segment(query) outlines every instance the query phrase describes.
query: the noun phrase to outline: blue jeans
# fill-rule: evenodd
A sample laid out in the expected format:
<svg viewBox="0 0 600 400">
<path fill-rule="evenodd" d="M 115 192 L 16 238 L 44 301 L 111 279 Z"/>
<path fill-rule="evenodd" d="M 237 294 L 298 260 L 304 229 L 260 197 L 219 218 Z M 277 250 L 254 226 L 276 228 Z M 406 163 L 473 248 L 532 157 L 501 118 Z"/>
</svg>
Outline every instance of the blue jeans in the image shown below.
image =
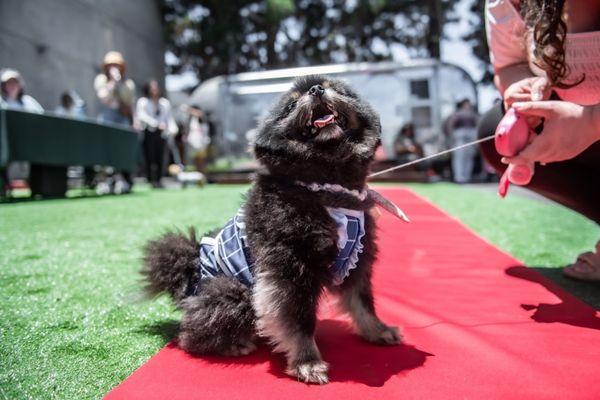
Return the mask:
<svg viewBox="0 0 600 400">
<path fill-rule="evenodd" d="M 100 111 L 98 117 L 98 121 L 102 123 L 110 123 L 131 126 L 129 118 L 120 113 L 118 109 L 111 108 L 107 107 L 103 107 Z"/>
</svg>

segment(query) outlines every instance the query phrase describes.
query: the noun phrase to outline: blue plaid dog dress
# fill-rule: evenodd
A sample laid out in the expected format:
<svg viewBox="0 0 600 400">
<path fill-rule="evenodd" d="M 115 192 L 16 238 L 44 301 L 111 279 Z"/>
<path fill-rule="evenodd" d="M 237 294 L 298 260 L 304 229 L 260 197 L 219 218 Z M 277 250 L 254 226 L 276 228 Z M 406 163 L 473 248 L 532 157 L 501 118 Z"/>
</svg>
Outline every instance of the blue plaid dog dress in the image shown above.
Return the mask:
<svg viewBox="0 0 600 400">
<path fill-rule="evenodd" d="M 202 237 L 199 247 L 199 264 L 200 280 L 208 279 L 220 275 L 235 277 L 243 284 L 250 287 L 255 283 L 253 273 L 254 261 L 247 241 L 244 210 L 242 206 L 215 237 Z M 329 214 L 336 224 L 338 237 L 338 247 L 339 251 L 336 259 L 329 269 L 332 275 L 333 283 L 337 285 L 341 284 L 348 275 L 352 269 L 356 268 L 359 256 L 363 249 L 362 238 L 365 234 L 364 223 L 364 212 L 341 208 L 326 208 Z M 193 289 L 192 295 L 198 294 L 200 282 L 198 282 Z"/>
</svg>

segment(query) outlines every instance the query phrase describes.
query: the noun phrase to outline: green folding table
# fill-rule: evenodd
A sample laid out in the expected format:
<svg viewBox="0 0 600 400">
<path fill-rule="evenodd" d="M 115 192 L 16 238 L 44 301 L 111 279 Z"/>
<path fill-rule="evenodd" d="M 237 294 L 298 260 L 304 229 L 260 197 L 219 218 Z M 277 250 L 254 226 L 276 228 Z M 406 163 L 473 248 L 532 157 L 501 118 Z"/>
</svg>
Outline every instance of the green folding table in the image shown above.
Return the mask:
<svg viewBox="0 0 600 400">
<path fill-rule="evenodd" d="M 139 145 L 138 136 L 135 131 L 124 126 L 101 124 L 87 120 L 79 120 L 44 114 L 39 114 L 7 109 L 0 109 L 0 170 L 6 170 L 10 162 L 19 161 L 29 162 L 33 168 L 30 183 L 33 193 L 50 196 L 60 196 L 66 193 L 66 170 L 68 166 L 109 166 L 120 172 L 133 172 L 136 168 L 139 155 Z"/>
</svg>

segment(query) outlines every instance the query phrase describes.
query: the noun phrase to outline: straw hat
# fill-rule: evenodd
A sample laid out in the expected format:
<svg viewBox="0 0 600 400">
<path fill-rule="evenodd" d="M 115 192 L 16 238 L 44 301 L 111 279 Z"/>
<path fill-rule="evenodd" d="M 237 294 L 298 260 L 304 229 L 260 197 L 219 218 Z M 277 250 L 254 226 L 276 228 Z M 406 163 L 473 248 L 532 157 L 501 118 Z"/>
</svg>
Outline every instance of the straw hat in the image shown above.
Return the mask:
<svg viewBox="0 0 600 400">
<path fill-rule="evenodd" d="M 125 61 L 122 54 L 120 52 L 114 51 L 109 51 L 104 57 L 102 66 L 104 69 L 108 65 L 117 65 L 122 70 L 126 69 L 125 68 Z"/>
</svg>

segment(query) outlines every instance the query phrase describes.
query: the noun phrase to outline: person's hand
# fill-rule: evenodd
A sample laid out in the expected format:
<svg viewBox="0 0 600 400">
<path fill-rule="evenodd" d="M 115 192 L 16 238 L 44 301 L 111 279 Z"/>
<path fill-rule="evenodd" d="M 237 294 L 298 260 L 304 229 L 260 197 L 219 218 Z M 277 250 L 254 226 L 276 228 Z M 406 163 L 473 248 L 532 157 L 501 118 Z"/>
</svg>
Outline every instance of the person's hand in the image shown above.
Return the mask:
<svg viewBox="0 0 600 400">
<path fill-rule="evenodd" d="M 116 66 L 110 66 L 108 69 L 108 75 L 109 79 L 115 82 L 117 82 L 121 81 L 122 75 L 120 69 Z"/>
<path fill-rule="evenodd" d="M 161 131 L 165 131 L 167 127 L 168 126 L 164 123 L 162 122 L 158 124 L 158 129 Z"/>
<path fill-rule="evenodd" d="M 538 101 L 548 100 L 551 96 L 552 88 L 550 83 L 546 77 L 530 77 L 518 81 L 509 86 L 504 92 L 503 97 L 505 110 L 508 110 L 515 102 Z M 538 117 L 527 117 L 526 120 L 531 130 L 533 130 L 541 124 L 542 120 Z"/>
<path fill-rule="evenodd" d="M 545 118 L 544 128 L 541 134 L 532 136 L 532 140 L 523 151 L 514 157 L 506 157 L 502 159 L 502 163 L 524 164 L 534 162 L 546 163 L 562 161 L 574 158 L 596 141 L 600 139 L 600 105 L 590 106 L 582 106 L 574 103 L 562 101 L 534 101 L 532 102 L 518 102 L 513 104 L 513 108 L 519 113 L 526 116 L 533 116 Z"/>
<path fill-rule="evenodd" d="M 503 99 L 505 108 L 507 111 L 515 102 L 534 101 L 538 101 L 549 100 L 552 90 L 551 84 L 546 77 L 530 77 L 518 81 L 509 86 L 505 91 L 503 95 Z"/>
</svg>

